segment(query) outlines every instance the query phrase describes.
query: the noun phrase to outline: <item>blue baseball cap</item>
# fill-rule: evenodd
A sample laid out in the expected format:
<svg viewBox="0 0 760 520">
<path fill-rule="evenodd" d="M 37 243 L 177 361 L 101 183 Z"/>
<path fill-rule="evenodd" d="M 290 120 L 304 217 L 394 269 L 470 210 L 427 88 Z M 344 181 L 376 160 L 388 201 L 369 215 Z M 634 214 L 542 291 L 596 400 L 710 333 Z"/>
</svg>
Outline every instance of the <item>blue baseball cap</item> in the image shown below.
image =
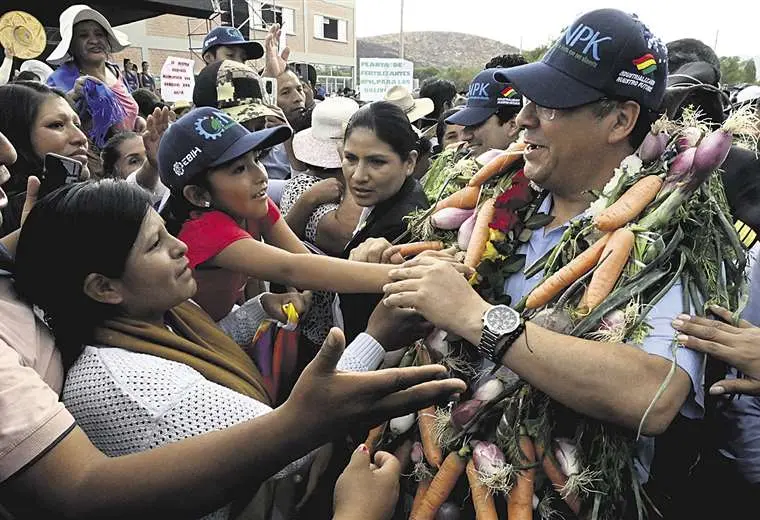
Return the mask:
<svg viewBox="0 0 760 520">
<path fill-rule="evenodd" d="M 263 46 L 259 42 L 255 41 L 246 40 L 240 31 L 234 27 L 222 26 L 215 28 L 207 34 L 203 41 L 202 50 L 202 55 L 214 47 L 223 45 L 228 46 L 243 46 L 246 55 L 246 59 L 249 60 L 261 58 L 264 54 Z"/>
<path fill-rule="evenodd" d="M 614 9 L 599 9 L 585 14 L 577 19 L 544 55 L 541 61 L 497 71 L 493 78 L 498 81 L 510 81 L 520 93 L 537 104 L 549 108 L 572 108 L 596 101 L 606 97 L 636 101 L 642 108 L 657 111 L 661 108 L 668 74 L 667 63 L 667 48 L 636 16 Z"/>
<path fill-rule="evenodd" d="M 279 126 L 254 132 L 250 132 L 224 112 L 211 107 L 204 107 L 190 111 L 168 127 L 161 140 L 158 153 L 158 163 L 161 181 L 173 192 L 177 192 L 190 183 L 198 175 L 241 156 L 252 150 L 265 149 L 285 141 L 291 137 L 292 131 L 288 126 Z"/>
<path fill-rule="evenodd" d="M 476 75 L 470 84 L 465 108 L 446 119 L 445 123 L 466 126 L 476 126 L 481 124 L 494 114 L 503 106 L 513 106 L 519 110 L 522 105 L 522 98 L 510 83 L 494 79 L 495 72 L 501 69 L 485 69 Z"/>
</svg>

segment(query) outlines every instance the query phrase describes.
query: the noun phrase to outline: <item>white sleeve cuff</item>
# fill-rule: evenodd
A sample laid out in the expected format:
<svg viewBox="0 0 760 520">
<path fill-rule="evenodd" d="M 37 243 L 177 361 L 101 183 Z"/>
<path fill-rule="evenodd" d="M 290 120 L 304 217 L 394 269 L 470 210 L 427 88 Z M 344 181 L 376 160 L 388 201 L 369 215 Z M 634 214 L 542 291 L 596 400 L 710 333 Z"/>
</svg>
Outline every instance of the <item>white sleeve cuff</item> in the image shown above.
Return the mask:
<svg viewBox="0 0 760 520">
<path fill-rule="evenodd" d="M 337 365 L 337 370 L 342 371 L 365 372 L 377 369 L 383 361 L 385 354 L 385 348 L 372 337 L 365 333 L 360 333 L 346 348 Z"/>
</svg>

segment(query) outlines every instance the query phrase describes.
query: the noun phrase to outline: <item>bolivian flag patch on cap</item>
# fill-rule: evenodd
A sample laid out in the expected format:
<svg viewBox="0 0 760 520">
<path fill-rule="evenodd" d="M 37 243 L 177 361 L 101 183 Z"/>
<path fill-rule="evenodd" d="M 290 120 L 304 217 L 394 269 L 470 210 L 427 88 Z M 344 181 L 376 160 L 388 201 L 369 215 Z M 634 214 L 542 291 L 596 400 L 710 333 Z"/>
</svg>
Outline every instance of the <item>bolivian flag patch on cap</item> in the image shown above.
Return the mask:
<svg viewBox="0 0 760 520">
<path fill-rule="evenodd" d="M 502 97 L 509 98 L 515 97 L 518 95 L 514 88 L 510 86 L 509 86 L 504 89 L 503 89 L 501 93 Z"/>
<path fill-rule="evenodd" d="M 507 86 L 500 92 L 500 96 L 497 100 L 497 105 L 521 105 L 522 99 L 516 90 L 511 86 Z"/>
<path fill-rule="evenodd" d="M 654 57 L 651 53 L 648 53 L 637 59 L 633 60 L 633 63 L 636 67 L 639 72 L 647 75 L 652 73 L 657 70 L 656 61 Z"/>
</svg>

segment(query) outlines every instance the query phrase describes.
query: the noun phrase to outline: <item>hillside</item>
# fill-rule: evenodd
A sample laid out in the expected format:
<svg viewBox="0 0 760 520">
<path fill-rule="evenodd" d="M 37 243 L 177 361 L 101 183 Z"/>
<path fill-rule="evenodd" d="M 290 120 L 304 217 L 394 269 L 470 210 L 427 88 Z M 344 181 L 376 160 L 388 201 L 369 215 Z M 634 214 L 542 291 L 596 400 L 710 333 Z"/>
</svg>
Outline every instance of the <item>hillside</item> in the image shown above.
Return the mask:
<svg viewBox="0 0 760 520">
<path fill-rule="evenodd" d="M 443 32 L 423 31 L 405 33 L 405 58 L 414 62 L 417 68 L 426 67 L 444 68 L 449 67 L 483 67 L 493 56 L 519 52 L 517 48 L 499 41 L 468 34 L 452 32 Z M 399 34 L 388 34 L 379 36 L 359 38 L 357 42 L 357 53 L 359 58 L 398 58 Z"/>
</svg>

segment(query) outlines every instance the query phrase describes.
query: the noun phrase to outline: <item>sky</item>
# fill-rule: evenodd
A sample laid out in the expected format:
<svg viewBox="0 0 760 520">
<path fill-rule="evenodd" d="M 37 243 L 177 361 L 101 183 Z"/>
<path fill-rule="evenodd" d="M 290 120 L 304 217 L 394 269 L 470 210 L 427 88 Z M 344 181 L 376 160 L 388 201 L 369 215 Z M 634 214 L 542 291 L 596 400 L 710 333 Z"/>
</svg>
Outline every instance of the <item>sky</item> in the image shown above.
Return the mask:
<svg viewBox="0 0 760 520">
<path fill-rule="evenodd" d="M 725 56 L 760 57 L 760 36 L 757 31 L 760 20 L 760 2 L 748 0 L 729 2 L 696 1 L 692 4 L 671 0 L 612 0 L 605 2 L 586 0 L 532 0 L 512 2 L 504 0 L 404 0 L 404 31 L 453 31 L 473 34 L 501 41 L 526 50 L 545 44 L 558 36 L 561 30 L 583 12 L 604 7 L 612 7 L 637 14 L 662 41 L 666 42 L 687 37 L 701 40 L 715 49 L 718 55 Z M 359 37 L 399 32 L 401 13 L 401 0 L 356 0 L 356 30 Z"/>
</svg>

